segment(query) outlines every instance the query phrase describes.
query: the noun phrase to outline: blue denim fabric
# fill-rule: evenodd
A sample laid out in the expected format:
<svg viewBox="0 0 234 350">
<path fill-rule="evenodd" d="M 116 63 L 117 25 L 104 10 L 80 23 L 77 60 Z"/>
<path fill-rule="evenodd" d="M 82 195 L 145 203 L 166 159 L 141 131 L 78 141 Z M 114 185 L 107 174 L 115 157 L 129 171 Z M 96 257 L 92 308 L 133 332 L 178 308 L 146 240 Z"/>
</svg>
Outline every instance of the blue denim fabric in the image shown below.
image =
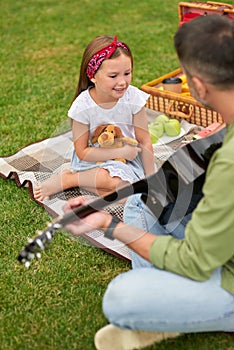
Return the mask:
<svg viewBox="0 0 234 350">
<path fill-rule="evenodd" d="M 221 268 L 217 269 L 212 275 L 209 280 L 203 282 L 195 281 L 185 277 L 166 271 L 160 270 L 133 252 L 132 257 L 133 269 L 116 277 L 109 285 L 103 299 L 103 310 L 110 323 L 122 328 L 129 329 L 187 333 L 192 332 L 223 331 L 229 332 L 234 331 L 234 295 L 229 293 L 221 287 Z M 181 223 L 173 223 L 169 226 L 161 226 L 155 217 L 145 206 L 140 199 L 138 194 L 129 198 L 126 204 L 125 217 L 125 222 L 156 234 L 171 234 L 179 239 L 183 238 L 183 234 L 186 223 L 190 219 L 190 215 L 185 218 Z"/>
</svg>

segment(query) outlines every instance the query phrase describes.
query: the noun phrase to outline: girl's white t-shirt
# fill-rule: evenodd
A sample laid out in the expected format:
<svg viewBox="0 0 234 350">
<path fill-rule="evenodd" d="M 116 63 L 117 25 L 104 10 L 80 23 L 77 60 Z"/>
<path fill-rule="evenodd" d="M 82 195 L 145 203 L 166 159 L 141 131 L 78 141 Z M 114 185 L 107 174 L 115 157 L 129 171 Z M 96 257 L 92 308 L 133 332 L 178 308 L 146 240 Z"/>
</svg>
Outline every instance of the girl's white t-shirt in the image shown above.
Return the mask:
<svg viewBox="0 0 234 350">
<path fill-rule="evenodd" d="M 145 106 L 146 102 L 150 95 L 131 85 L 130 85 L 127 90 L 125 94 L 121 97 L 113 108 L 109 109 L 102 108 L 96 104 L 90 95 L 89 89 L 84 91 L 75 99 L 70 108 L 68 112 L 68 116 L 72 119 L 81 123 L 89 125 L 90 135 L 90 139 L 92 138 L 94 130 L 100 125 L 105 124 L 112 124 L 116 125 L 120 127 L 124 136 L 129 137 L 135 138 L 133 122 L 134 115 L 137 113 Z"/>
</svg>

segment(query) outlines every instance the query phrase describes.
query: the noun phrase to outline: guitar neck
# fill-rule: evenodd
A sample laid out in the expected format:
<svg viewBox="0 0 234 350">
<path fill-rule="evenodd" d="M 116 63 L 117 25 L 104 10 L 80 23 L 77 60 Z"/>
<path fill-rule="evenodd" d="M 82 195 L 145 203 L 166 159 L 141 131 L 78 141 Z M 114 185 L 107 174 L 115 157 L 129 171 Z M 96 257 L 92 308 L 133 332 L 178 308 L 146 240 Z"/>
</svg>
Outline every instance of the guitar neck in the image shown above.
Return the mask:
<svg viewBox="0 0 234 350">
<path fill-rule="evenodd" d="M 147 179 L 142 179 L 117 191 L 111 193 L 103 197 L 99 198 L 95 200 L 89 204 L 79 207 L 72 211 L 67 213 L 58 219 L 56 223 L 63 226 L 76 220 L 83 218 L 88 215 L 98 211 L 108 206 L 109 205 L 128 197 L 134 194 L 141 193 L 148 194 L 148 184 Z"/>
</svg>

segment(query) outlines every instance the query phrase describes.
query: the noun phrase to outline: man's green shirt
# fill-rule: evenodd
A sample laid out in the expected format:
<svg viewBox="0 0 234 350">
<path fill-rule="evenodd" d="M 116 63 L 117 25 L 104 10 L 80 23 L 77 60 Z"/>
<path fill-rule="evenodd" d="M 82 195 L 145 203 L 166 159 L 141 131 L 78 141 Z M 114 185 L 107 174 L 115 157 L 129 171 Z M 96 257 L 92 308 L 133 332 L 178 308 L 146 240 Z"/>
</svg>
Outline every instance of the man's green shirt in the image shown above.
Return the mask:
<svg viewBox="0 0 234 350">
<path fill-rule="evenodd" d="M 158 236 L 150 248 L 150 260 L 155 266 L 190 278 L 195 280 L 202 281 L 209 279 L 215 269 L 222 266 L 222 287 L 234 295 L 234 197 L 233 193 L 234 181 L 234 120 L 227 130 L 222 147 L 215 152 L 211 159 L 207 170 L 205 182 L 203 188 L 203 196 L 193 213 L 191 220 L 186 227 L 185 232 L 185 237 L 182 241 L 170 236 Z"/>
</svg>

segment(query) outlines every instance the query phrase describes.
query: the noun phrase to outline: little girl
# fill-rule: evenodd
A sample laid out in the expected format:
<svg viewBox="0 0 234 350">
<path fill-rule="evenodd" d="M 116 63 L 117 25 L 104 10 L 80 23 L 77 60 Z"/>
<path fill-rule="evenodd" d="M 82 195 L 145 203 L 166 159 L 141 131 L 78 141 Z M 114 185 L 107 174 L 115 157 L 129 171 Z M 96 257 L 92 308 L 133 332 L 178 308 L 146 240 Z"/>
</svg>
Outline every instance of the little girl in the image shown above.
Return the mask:
<svg viewBox="0 0 234 350">
<path fill-rule="evenodd" d="M 74 145 L 74 150 L 71 162 L 71 170 L 65 170 L 60 174 L 54 175 L 36 187 L 34 194 L 35 199 L 41 201 L 48 199 L 50 195 L 74 187 L 78 186 L 101 196 L 108 194 L 125 185 L 136 181 L 154 172 L 153 150 L 148 131 L 148 124 L 144 106 L 149 95 L 130 84 L 132 76 L 133 58 L 130 49 L 125 43 L 118 41 L 117 37 L 103 36 L 98 36 L 88 45 L 83 55 L 80 71 L 80 75 L 76 92 L 73 102 L 68 112 L 68 116 L 72 119 L 72 129 Z M 125 137 L 135 138 L 138 142 L 138 146 L 125 145 L 120 148 L 101 148 L 91 143 L 94 130 L 101 124 L 113 124 L 120 127 Z M 121 157 L 127 160 L 126 164 L 113 159 Z"/>
</svg>

